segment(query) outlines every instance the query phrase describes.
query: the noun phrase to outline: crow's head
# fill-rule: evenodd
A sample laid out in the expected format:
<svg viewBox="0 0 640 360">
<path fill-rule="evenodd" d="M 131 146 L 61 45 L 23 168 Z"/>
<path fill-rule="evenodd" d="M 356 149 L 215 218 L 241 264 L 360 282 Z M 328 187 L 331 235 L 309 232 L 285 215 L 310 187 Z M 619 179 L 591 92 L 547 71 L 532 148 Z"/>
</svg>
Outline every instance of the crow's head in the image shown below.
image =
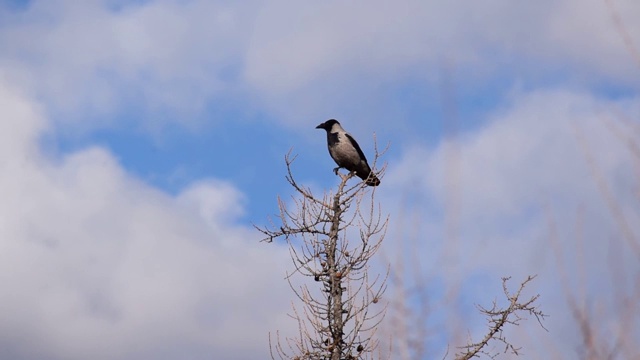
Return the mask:
<svg viewBox="0 0 640 360">
<path fill-rule="evenodd" d="M 315 128 L 318 129 L 323 129 L 327 131 L 330 131 L 335 123 L 339 125 L 339 123 L 338 121 L 334 119 L 330 119 L 320 124 Z"/>
</svg>

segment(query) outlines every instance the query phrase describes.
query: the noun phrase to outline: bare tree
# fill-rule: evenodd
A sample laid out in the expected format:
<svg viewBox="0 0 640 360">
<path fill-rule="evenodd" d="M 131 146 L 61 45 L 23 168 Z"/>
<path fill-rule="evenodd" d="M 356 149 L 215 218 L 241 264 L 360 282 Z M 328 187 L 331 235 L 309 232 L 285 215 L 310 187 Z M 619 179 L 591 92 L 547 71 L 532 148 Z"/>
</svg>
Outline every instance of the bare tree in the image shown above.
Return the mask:
<svg viewBox="0 0 640 360">
<path fill-rule="evenodd" d="M 580 263 L 577 269 L 568 260 L 575 258 L 582 258 L 589 245 L 584 233 L 584 207 L 578 208 L 575 227 L 575 239 L 560 238 L 560 229 L 563 224 L 549 215 L 550 236 L 564 293 L 580 342 L 575 345 L 577 356 L 582 359 L 640 359 L 640 273 L 637 265 L 640 258 L 640 233 L 638 229 L 637 210 L 640 198 L 640 128 L 636 113 L 626 111 L 619 104 L 599 110 L 598 115 L 604 128 L 619 144 L 623 144 L 628 152 L 627 165 L 632 171 L 630 187 L 617 183 L 606 173 L 604 165 L 598 162 L 598 154 L 601 150 L 601 145 L 590 142 L 581 124 L 574 125 L 575 137 L 582 153 L 592 179 L 602 200 L 603 208 L 607 209 L 614 222 L 616 231 L 604 240 L 608 246 L 608 252 L 597 259 L 597 263 Z M 632 29 L 625 22 L 614 0 L 603 0 L 615 30 L 618 34 L 636 68 L 640 70 L 640 52 Z M 600 289 L 601 294 L 589 294 L 585 289 L 584 279 L 595 266 L 599 269 L 599 274 L 610 277 L 608 287 Z M 571 249 L 561 246 L 568 243 Z"/>
<path fill-rule="evenodd" d="M 298 323 L 299 331 L 297 338 L 286 338 L 283 343 L 278 334 L 274 340 L 270 338 L 271 358 L 290 359 L 370 359 L 379 345 L 374 334 L 386 311 L 386 305 L 378 304 L 386 287 L 387 273 L 371 276 L 369 263 L 380 247 L 384 238 L 389 218 L 383 216 L 378 205 L 374 202 L 375 188 L 368 187 L 362 182 L 348 186 L 348 181 L 355 175 L 337 173 L 341 179 L 335 192 L 326 192 L 319 198 L 310 189 L 297 183 L 290 169 L 296 157 L 288 154 L 284 157 L 288 171 L 287 180 L 296 192 L 291 205 L 278 198 L 280 212 L 278 219 L 281 224 L 277 225 L 270 219 L 271 226 L 257 229 L 266 236 L 262 241 L 269 242 L 283 237 L 289 245 L 294 270 L 285 276 L 293 291 L 302 304 L 298 307 L 294 305 L 292 317 Z M 292 279 L 297 273 L 309 280 L 300 285 Z M 385 168 L 375 174 L 381 179 Z M 376 150 L 373 166 L 380 155 Z"/>
<path fill-rule="evenodd" d="M 608 211 L 615 225 L 613 233 L 604 240 L 607 244 L 607 251 L 588 263 L 583 260 L 590 245 L 586 236 L 584 216 L 586 209 L 582 206 L 576 210 L 575 238 L 561 238 L 561 230 L 565 225 L 548 212 L 549 238 L 555 256 L 559 277 L 575 331 L 579 336 L 580 342 L 575 345 L 577 356 L 582 359 L 635 359 L 640 357 L 640 279 L 636 264 L 640 256 L 640 235 L 637 230 L 637 217 L 632 210 L 638 207 L 640 176 L 640 128 L 637 121 L 615 107 L 610 107 L 598 115 L 606 131 L 629 152 L 627 162 L 631 172 L 632 186 L 627 188 L 614 184 L 599 162 L 594 147 L 589 141 L 583 129 L 578 125 L 574 126 L 575 136 L 593 181 L 602 200 L 602 207 Z M 610 279 L 606 288 L 600 289 L 600 293 L 588 293 L 584 280 L 590 276 L 589 270 L 598 267 L 598 273 Z M 618 194 L 625 194 L 627 202 Z M 575 263 L 570 263 L 571 259 L 580 259 Z"/>
</svg>

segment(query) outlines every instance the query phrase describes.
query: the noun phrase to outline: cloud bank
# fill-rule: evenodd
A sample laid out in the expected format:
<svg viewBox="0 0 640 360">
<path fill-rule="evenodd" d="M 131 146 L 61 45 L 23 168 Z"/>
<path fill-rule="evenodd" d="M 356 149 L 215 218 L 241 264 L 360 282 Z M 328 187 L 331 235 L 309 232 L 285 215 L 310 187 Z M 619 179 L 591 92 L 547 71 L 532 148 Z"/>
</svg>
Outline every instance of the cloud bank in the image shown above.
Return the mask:
<svg viewBox="0 0 640 360">
<path fill-rule="evenodd" d="M 383 1 L 300 3 L 286 1 L 229 3 L 205 1 L 170 1 L 130 2 L 57 0 L 53 1 L 32 1 L 21 10 L 1 9 L 0 62 L 8 78 L 45 100 L 52 112 L 65 114 L 55 119 L 82 119 L 89 113 L 93 119 L 87 127 L 103 126 L 124 108 L 136 107 L 153 115 L 153 121 L 140 117 L 147 127 L 176 122 L 191 126 L 199 121 L 221 121 L 203 117 L 209 106 L 217 106 L 221 98 L 227 103 L 237 103 L 240 99 L 258 109 L 267 109 L 268 119 L 294 125 L 330 110 L 352 114 L 354 102 L 365 108 L 379 103 L 387 88 L 401 86 L 408 81 L 424 80 L 429 84 L 437 83 L 443 63 L 453 61 L 466 81 L 477 87 L 497 76 L 505 76 L 532 84 L 547 83 L 559 78 L 589 86 L 616 84 L 638 89 L 632 75 L 639 72 L 632 45 L 625 43 L 618 23 L 632 39 L 639 37 L 640 29 L 633 15 L 640 10 L 634 0 L 616 1 L 612 10 L 604 1 L 544 1 L 526 5 L 499 0 L 481 4 L 470 4 L 457 1 L 438 3 L 407 0 L 392 6 Z"/>
<path fill-rule="evenodd" d="M 261 246 L 253 230 L 237 223 L 245 205 L 243 195 L 230 184 L 214 180 L 201 180 L 175 196 L 170 196 L 143 183 L 125 172 L 106 149 L 94 147 L 63 156 L 42 153 L 38 140 L 49 125 L 38 106 L 2 83 L 0 91 L 2 161 L 0 176 L 2 197 L 0 234 L 0 288 L 0 319 L 1 357 L 5 359 L 73 359 L 206 358 L 217 357 L 235 359 L 263 357 L 267 349 L 267 335 L 281 320 L 287 308 L 288 289 L 282 279 L 288 253 L 278 246 Z"/>
</svg>

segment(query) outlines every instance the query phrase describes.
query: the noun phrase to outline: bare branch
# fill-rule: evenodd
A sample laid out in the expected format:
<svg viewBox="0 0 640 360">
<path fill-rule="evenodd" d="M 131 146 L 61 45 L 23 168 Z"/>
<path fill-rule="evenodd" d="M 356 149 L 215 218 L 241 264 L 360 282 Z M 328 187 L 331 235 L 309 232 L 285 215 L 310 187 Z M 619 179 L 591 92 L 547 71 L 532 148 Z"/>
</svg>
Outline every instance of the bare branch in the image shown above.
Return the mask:
<svg viewBox="0 0 640 360">
<path fill-rule="evenodd" d="M 489 327 L 488 333 L 479 342 L 472 342 L 459 348 L 464 350 L 456 355 L 456 359 L 465 360 L 484 354 L 494 359 L 500 353 L 489 353 L 486 349 L 490 341 L 495 340 L 500 342 L 505 346 L 504 353 L 509 352 L 514 355 L 519 355 L 521 348 L 515 346 L 508 341 L 503 333 L 504 327 L 509 324 L 517 326 L 523 318 L 519 314 L 523 312 L 535 316 L 540 326 L 547 330 L 542 324 L 542 320 L 547 316 L 534 304 L 540 295 L 535 295 L 525 301 L 519 300 L 524 287 L 536 276 L 530 276 L 520 284 L 518 291 L 514 294 L 510 294 L 507 284 L 511 277 L 502 278 L 503 292 L 509 302 L 508 308 L 499 308 L 495 300 L 491 308 L 486 308 L 478 305 L 479 311 L 486 316 Z"/>
</svg>

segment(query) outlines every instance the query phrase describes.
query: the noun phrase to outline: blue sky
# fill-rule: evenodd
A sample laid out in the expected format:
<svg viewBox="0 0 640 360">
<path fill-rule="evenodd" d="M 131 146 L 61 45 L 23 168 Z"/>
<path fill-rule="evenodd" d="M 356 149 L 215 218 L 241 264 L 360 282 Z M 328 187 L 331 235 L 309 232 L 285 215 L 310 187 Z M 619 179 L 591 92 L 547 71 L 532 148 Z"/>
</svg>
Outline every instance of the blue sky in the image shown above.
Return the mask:
<svg viewBox="0 0 640 360">
<path fill-rule="evenodd" d="M 638 299 L 629 284 L 637 280 L 636 242 L 640 233 L 637 152 L 640 76 L 640 3 L 633 0 L 569 0 L 522 3 L 498 0 L 488 2 L 360 1 L 347 2 L 162 0 L 0 1 L 0 147 L 5 155 L 0 170 L 3 204 L 0 208 L 0 285 L 6 290 L 0 299 L 0 357 L 8 359 L 73 359 L 206 358 L 251 359 L 268 357 L 267 332 L 295 333 L 295 325 L 287 316 L 293 296 L 283 278 L 290 264 L 285 244 L 262 244 L 251 224 L 262 224 L 277 211 L 277 196 L 288 198 L 292 192 L 285 180 L 284 155 L 291 149 L 298 157 L 293 168 L 299 181 L 320 192 L 337 184 L 324 133 L 314 127 L 329 118 L 338 118 L 372 159 L 375 134 L 379 147 L 390 146 L 381 160 L 389 166 L 377 193 L 383 211 L 390 214 L 390 228 L 380 260 L 387 259 L 392 269 L 413 261 L 431 282 L 426 285 L 434 311 L 428 323 L 438 335 L 428 340 L 430 359 L 485 329 L 472 304 L 487 304 L 499 294 L 501 276 L 539 274 L 530 292 L 542 294 L 543 310 L 551 315 L 548 334 L 531 323 L 509 334 L 527 349 L 551 349 L 557 358 L 579 358 L 580 332 L 567 307 L 567 292 L 581 294 L 607 331 L 627 331 L 620 357 L 638 353 L 632 345 L 640 336 L 638 312 L 617 313 L 622 293 Z M 401 301 L 396 288 L 391 288 L 386 301 Z M 400 333 L 389 321 L 380 333 Z"/>
</svg>

